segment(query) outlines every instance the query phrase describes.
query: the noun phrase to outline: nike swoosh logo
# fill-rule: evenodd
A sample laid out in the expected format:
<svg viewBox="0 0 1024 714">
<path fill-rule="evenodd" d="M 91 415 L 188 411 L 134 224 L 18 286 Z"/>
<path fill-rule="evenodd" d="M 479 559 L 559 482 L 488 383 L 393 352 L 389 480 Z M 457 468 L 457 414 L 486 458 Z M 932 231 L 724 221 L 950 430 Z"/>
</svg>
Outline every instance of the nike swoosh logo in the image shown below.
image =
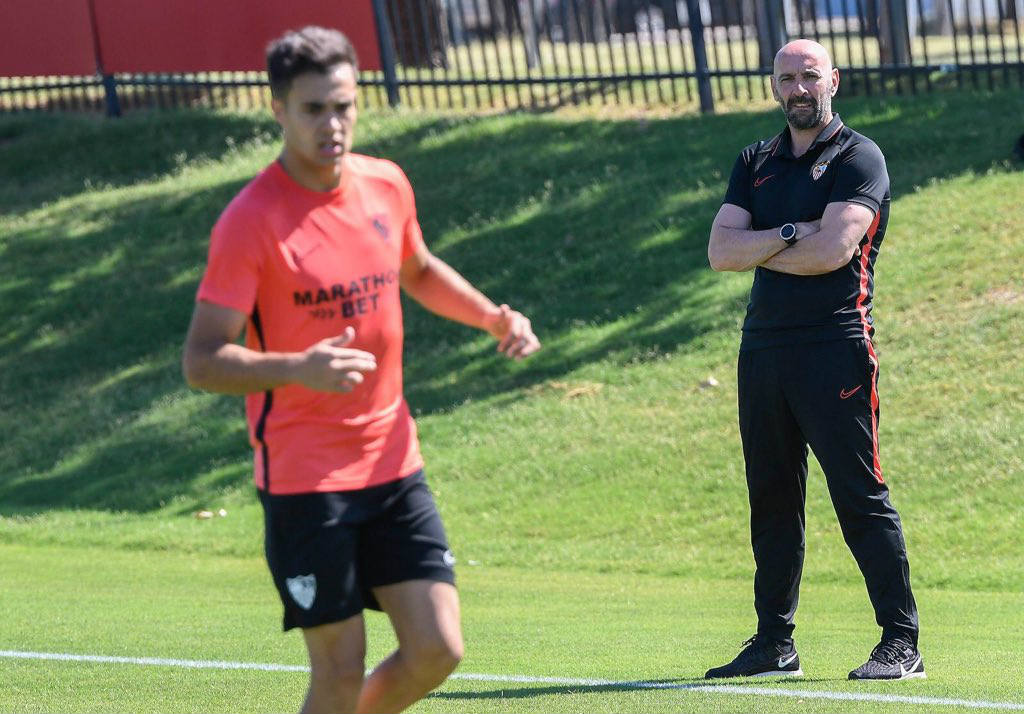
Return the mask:
<svg viewBox="0 0 1024 714">
<path fill-rule="evenodd" d="M 788 657 L 780 657 L 778 661 L 778 667 L 782 668 L 788 665 L 795 660 L 797 656 L 797 652 L 795 652 Z"/>
<path fill-rule="evenodd" d="M 766 181 L 774 176 L 774 174 L 762 177 L 755 180 L 753 184 L 755 188 L 758 187 Z"/>
<path fill-rule="evenodd" d="M 904 669 L 903 664 L 899 662 L 899 666 L 902 678 L 914 671 L 914 670 L 918 665 L 921 659 L 920 654 L 919 656 L 910 667 L 909 669 Z"/>
<path fill-rule="evenodd" d="M 858 386 L 850 390 L 842 389 L 840 393 L 840 399 L 844 400 L 849 398 L 859 391 L 862 385 L 858 385 Z"/>
</svg>

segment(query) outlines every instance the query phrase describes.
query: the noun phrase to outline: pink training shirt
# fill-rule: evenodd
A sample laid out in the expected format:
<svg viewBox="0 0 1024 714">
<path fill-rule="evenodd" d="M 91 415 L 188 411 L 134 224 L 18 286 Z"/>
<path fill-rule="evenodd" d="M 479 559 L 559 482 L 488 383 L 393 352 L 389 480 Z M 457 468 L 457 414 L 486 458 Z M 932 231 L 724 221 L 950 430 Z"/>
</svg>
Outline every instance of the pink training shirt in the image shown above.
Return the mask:
<svg viewBox="0 0 1024 714">
<path fill-rule="evenodd" d="M 357 335 L 349 346 L 375 354 L 378 370 L 366 374 L 365 382 L 347 394 L 316 392 L 296 383 L 245 397 L 250 441 L 254 449 L 254 479 L 257 487 L 275 494 L 287 494 L 361 489 L 401 478 L 423 468 L 416 429 L 403 395 L 402 368 L 403 332 L 399 279 L 400 265 L 423 244 L 412 188 L 402 170 L 392 162 L 351 153 L 344 158 L 342 185 L 329 192 L 312 191 L 295 182 L 276 161 L 252 180 L 227 207 L 213 228 L 207 268 L 196 298 L 249 315 L 244 344 L 255 351 L 298 352 L 323 339 L 340 335 L 350 325 Z"/>
</svg>

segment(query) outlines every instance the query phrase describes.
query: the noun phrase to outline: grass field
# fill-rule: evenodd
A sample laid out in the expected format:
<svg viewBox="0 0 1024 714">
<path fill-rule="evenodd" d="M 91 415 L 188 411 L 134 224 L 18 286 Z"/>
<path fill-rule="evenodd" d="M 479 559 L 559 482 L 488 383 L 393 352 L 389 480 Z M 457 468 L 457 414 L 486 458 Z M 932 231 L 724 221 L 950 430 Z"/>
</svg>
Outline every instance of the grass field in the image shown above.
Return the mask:
<svg viewBox="0 0 1024 714">
<path fill-rule="evenodd" d="M 813 699 L 813 695 L 880 695 L 880 701 L 856 702 L 857 711 L 969 711 L 978 707 L 937 704 L 936 700 L 1020 702 L 1019 684 L 1004 676 L 1024 666 L 1021 635 L 1003 626 L 1024 607 L 1022 594 L 923 589 L 917 594 L 929 621 L 924 643 L 931 680 L 869 686 L 844 680 L 855 659 L 874 644 L 862 586 L 810 584 L 803 594 L 802 617 L 806 630 L 799 647 L 807 679 L 771 683 L 749 680 L 742 684 L 777 694 L 742 695 L 734 686 L 696 690 L 704 669 L 730 653 L 737 637 L 735 617 L 750 605 L 746 582 L 639 575 L 562 573 L 526 569 L 478 566 L 463 568 L 461 575 L 468 653 L 457 678 L 415 709 L 427 712 L 604 712 L 724 711 L 729 712 L 850 711 L 850 700 Z M 119 550 L 7 546 L 2 551 L 6 566 L 37 573 L 30 584 L 0 585 L 7 625 L 20 634 L 22 651 L 297 665 L 305 664 L 300 638 L 278 634 L 279 608 L 262 563 L 250 558 L 215 558 L 170 554 L 152 559 Z M 51 661 L 0 657 L 6 681 L 0 707 L 4 711 L 282 711 L 296 708 L 306 683 L 304 672 L 235 670 L 121 663 Z M 393 641 L 381 615 L 370 614 L 371 658 L 382 656 Z M 984 649 L 962 648 L 964 628 L 987 641 Z M 40 592 L 55 605 L 52 618 L 39 619 Z M 881 699 L 893 695 L 931 700 L 915 705 Z M 992 658 L 1004 663 L 1003 676 L 994 676 Z M 474 674 L 495 674 L 494 680 L 469 679 Z M 796 689 L 809 693 L 802 698 L 785 694 Z"/>
<path fill-rule="evenodd" d="M 453 679 L 418 711 L 920 711 L 1021 708 L 1024 566 L 1020 545 L 1024 496 L 1024 384 L 1018 349 L 1024 329 L 1024 175 L 1008 160 L 1024 114 L 1024 97 L 1014 92 L 842 102 L 843 118 L 878 141 L 888 157 L 894 197 L 891 223 L 877 268 L 876 316 L 882 363 L 882 464 L 905 523 L 929 680 L 854 688 L 842 678 L 867 655 L 877 636 L 859 574 L 842 542 L 819 470 L 813 468 L 808 489 L 808 554 L 797 640 L 808 679 L 784 684 L 741 683 L 758 690 L 691 688 L 704 669 L 731 656 L 753 630 L 746 500 L 735 415 L 735 352 L 750 275 L 716 275 L 706 267 L 706 235 L 735 155 L 744 144 L 779 129 L 774 111 L 603 121 L 589 116 L 454 118 L 405 114 L 364 115 L 358 149 L 398 160 L 416 185 L 420 218 L 431 247 L 495 298 L 528 311 L 547 347 L 522 365 L 500 360 L 488 339 L 407 306 L 406 393 L 418 419 L 429 476 L 458 555 L 468 654 L 460 672 L 499 679 Z M 0 627 L 0 711 L 279 711 L 297 707 L 305 678 L 302 672 L 208 669 L 123 663 L 25 659 L 13 651 L 303 665 L 300 638 L 277 633 L 278 607 L 261 559 L 260 513 L 251 485 L 240 400 L 190 392 L 177 367 L 210 226 L 225 203 L 276 151 L 275 127 L 262 116 L 192 113 L 140 115 L 116 122 L 56 117 L 0 117 L 0 597 L 6 614 Z M 371 617 L 371 657 L 387 650 L 385 623 Z M 198 521 L 193 512 L 220 507 L 228 516 Z M 817 697 L 876 694 L 878 701 Z M 635 683 L 660 679 L 670 690 Z"/>
</svg>

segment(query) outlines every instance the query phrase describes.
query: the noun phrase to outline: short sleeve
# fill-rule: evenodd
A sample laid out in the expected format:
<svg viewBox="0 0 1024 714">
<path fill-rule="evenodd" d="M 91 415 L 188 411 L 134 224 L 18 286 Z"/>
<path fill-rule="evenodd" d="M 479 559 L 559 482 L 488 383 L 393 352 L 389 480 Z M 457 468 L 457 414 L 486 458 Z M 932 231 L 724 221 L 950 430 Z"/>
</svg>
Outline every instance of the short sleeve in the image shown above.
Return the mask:
<svg viewBox="0 0 1024 714">
<path fill-rule="evenodd" d="M 854 144 L 840 154 L 836 178 L 828 202 L 854 202 L 864 205 L 877 214 L 882 203 L 889 196 L 889 180 L 884 157 L 877 145 L 869 141 L 864 141 Z"/>
<path fill-rule="evenodd" d="M 744 151 L 737 158 L 731 174 L 726 194 L 723 203 L 732 204 L 751 212 L 751 179 L 748 158 L 748 152 Z"/>
<path fill-rule="evenodd" d="M 401 262 L 403 262 L 419 250 L 419 248 L 425 245 L 421 229 L 417 216 L 414 192 L 407 177 L 400 167 L 396 166 L 399 176 L 399 191 L 401 198 L 401 214 L 403 218 Z"/>
<path fill-rule="evenodd" d="M 257 223 L 233 206 L 229 206 L 212 230 L 206 270 L 197 293 L 197 299 L 233 309 L 248 315 L 252 313 L 256 300 L 262 262 L 262 241 Z"/>
</svg>

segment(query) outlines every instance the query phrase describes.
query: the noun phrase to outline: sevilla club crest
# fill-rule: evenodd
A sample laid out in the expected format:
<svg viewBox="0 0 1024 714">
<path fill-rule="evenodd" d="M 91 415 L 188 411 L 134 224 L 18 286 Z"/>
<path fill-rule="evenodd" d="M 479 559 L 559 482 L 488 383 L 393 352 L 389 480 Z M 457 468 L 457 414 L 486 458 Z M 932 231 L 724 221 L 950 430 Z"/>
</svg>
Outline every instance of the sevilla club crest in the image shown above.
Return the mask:
<svg viewBox="0 0 1024 714">
<path fill-rule="evenodd" d="M 296 603 L 304 610 L 309 610 L 315 600 L 316 592 L 316 579 L 314 574 L 302 575 L 290 578 L 286 578 L 287 589 Z"/>
</svg>

